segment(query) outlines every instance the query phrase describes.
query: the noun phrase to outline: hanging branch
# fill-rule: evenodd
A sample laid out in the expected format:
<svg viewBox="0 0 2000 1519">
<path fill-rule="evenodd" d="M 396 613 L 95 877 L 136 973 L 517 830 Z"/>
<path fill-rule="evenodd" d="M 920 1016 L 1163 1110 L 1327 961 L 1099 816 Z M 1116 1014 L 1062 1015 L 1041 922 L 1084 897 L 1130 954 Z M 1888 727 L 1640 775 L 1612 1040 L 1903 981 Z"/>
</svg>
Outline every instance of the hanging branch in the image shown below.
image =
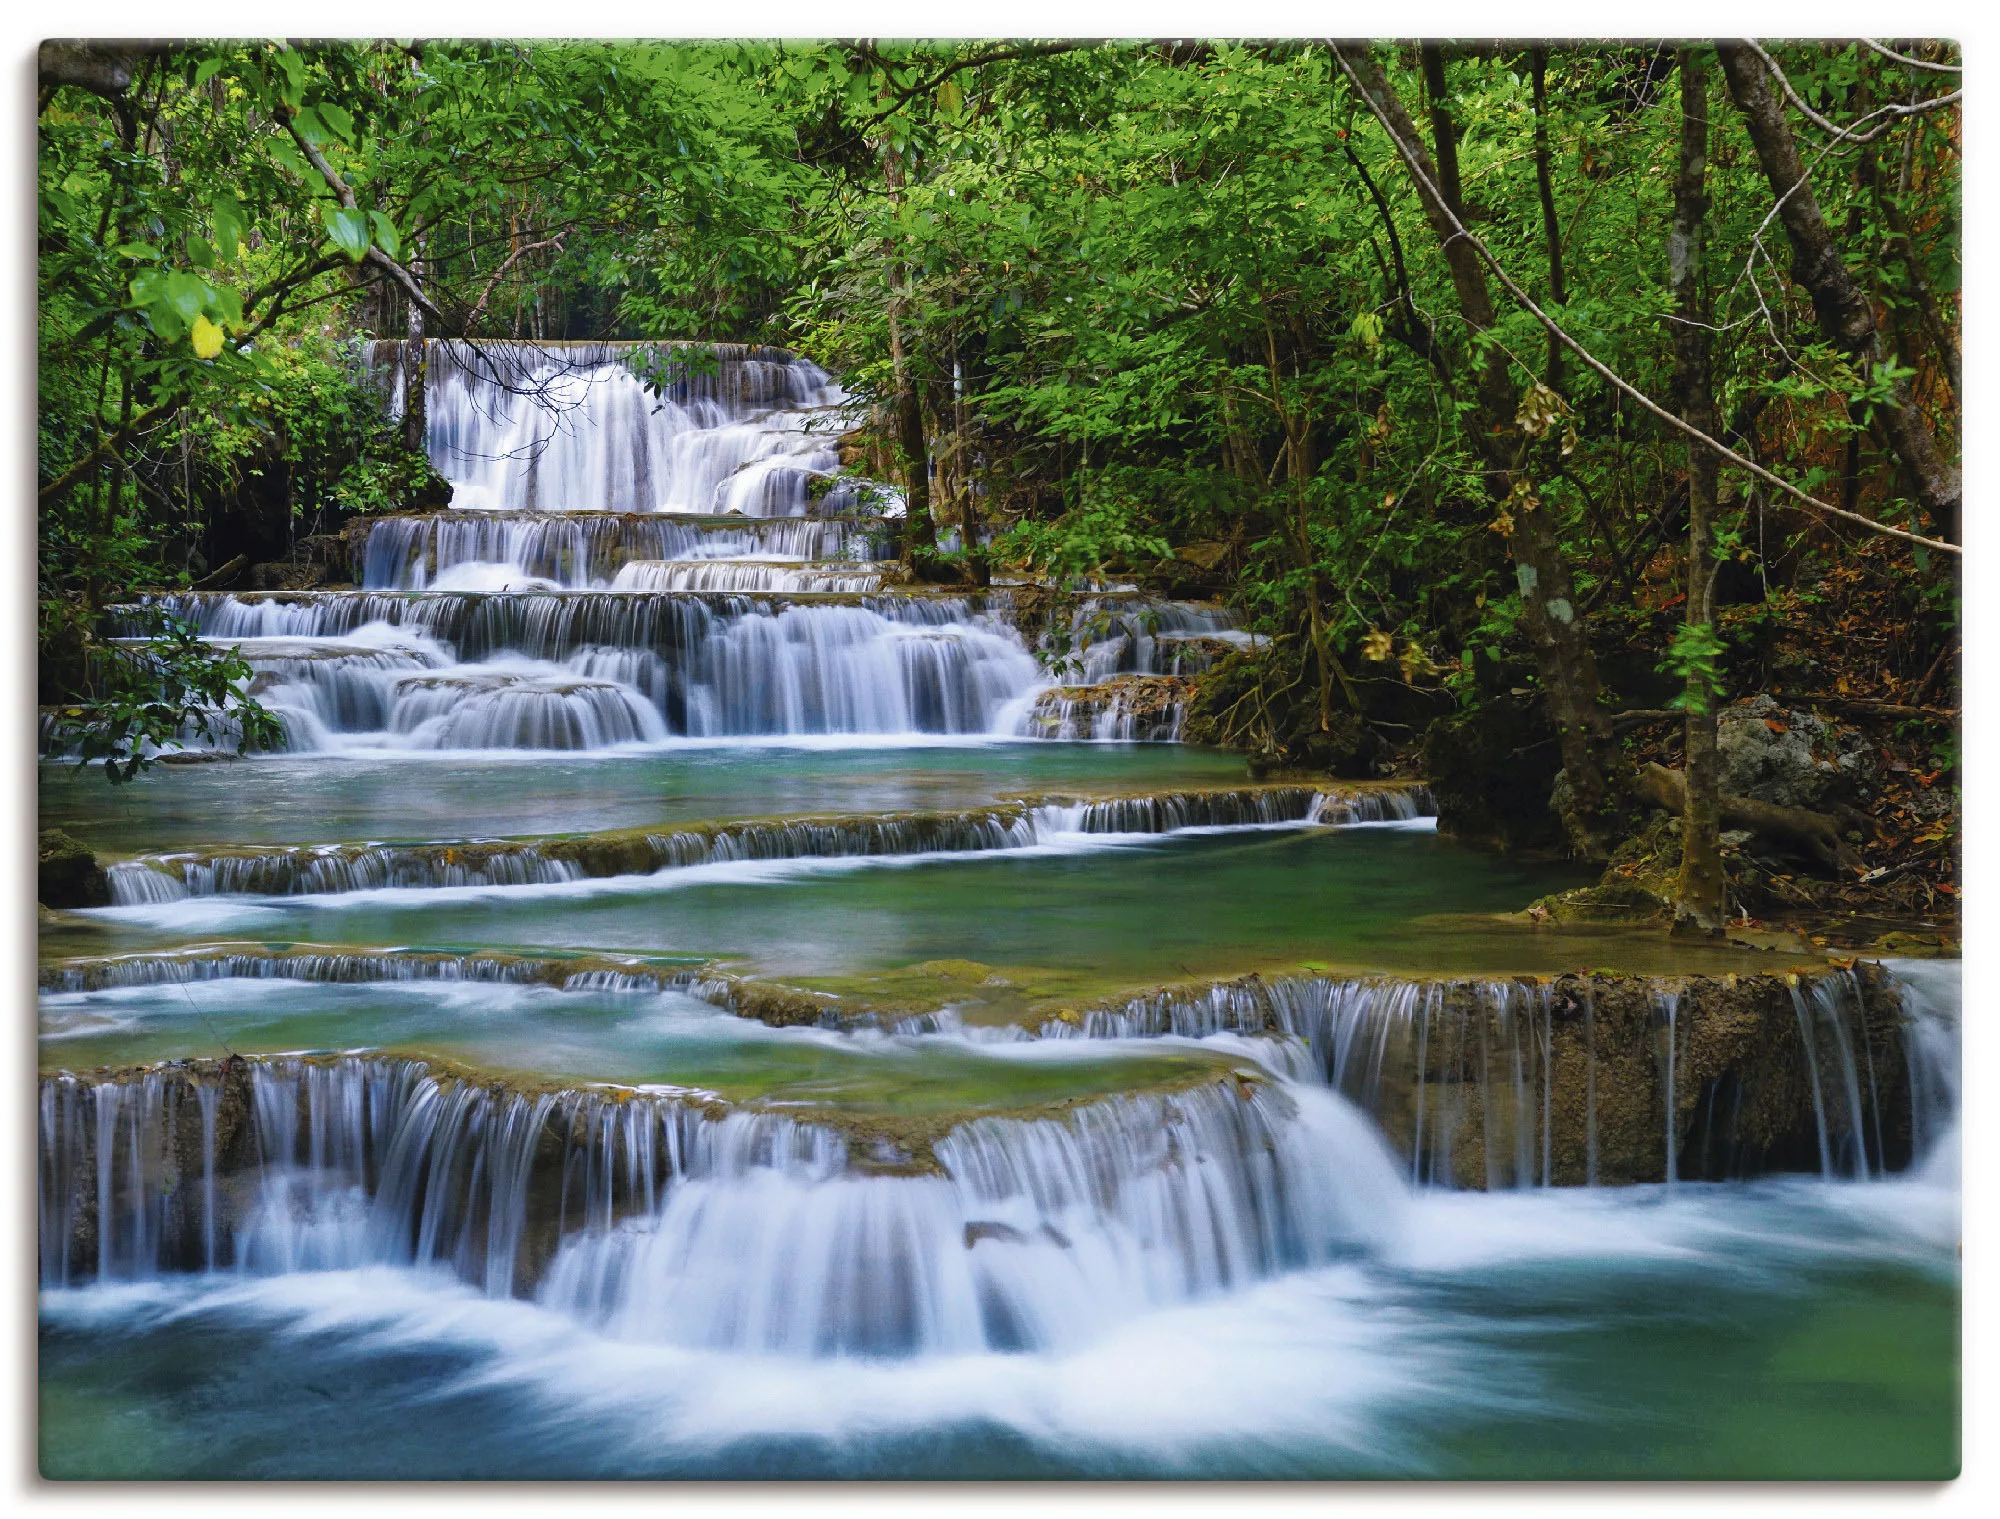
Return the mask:
<svg viewBox="0 0 2000 1519">
<path fill-rule="evenodd" d="M 359 210 L 355 193 L 314 146 L 298 131 L 292 110 L 280 106 L 277 118 L 313 167 L 336 193 L 346 210 Z M 448 328 L 454 325 L 424 293 L 410 272 L 371 240 L 364 259 L 386 271 L 405 291 L 414 302 Z"/>
<path fill-rule="evenodd" d="M 1944 553 L 1962 557 L 1959 545 L 1913 533 L 1823 502 L 1723 444 L 1655 402 L 1608 367 L 1548 315 L 1508 274 L 1487 245 L 1463 224 L 1422 169 L 1419 160 L 1390 123 L 1384 111 L 1363 86 L 1338 46 L 1331 49 L 1344 74 L 1390 137 L 1414 177 L 1438 204 L 1458 240 L 1463 239 L 1484 261 L 1515 301 L 1604 381 L 1670 427 L 1709 448 L 1721 458 L 1756 476 L 1814 511 L 1855 524 L 1872 533 L 1892 537 Z"/>
<path fill-rule="evenodd" d="M 1917 69 L 1950 73 L 1962 73 L 1962 66 L 1930 62 L 1901 54 L 1871 39 L 1860 38 L 1862 44 L 1880 55 Z"/>
<path fill-rule="evenodd" d="M 1760 59 L 1779 84 L 1788 101 L 1816 126 L 1833 135 L 1836 142 L 1871 143 L 1888 133 L 1903 119 L 1923 114 L 1962 101 L 1963 89 L 1945 95 L 1909 105 L 1891 104 L 1878 108 L 1848 128 L 1843 128 L 1817 113 L 1798 95 L 1775 58 L 1759 46 L 1754 39 L 1745 38 L 1741 41 Z M 1862 124 L 1879 116 L 1890 118 L 1869 132 L 1862 133 L 1857 130 Z"/>
</svg>

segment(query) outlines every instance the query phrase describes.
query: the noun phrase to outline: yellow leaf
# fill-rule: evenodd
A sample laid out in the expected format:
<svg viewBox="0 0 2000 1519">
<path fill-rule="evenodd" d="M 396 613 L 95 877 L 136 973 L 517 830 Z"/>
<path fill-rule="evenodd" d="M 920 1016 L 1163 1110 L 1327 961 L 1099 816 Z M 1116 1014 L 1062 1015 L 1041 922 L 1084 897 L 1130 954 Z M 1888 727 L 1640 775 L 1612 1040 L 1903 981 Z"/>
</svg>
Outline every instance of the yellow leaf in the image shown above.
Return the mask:
<svg viewBox="0 0 2000 1519">
<path fill-rule="evenodd" d="M 223 330 L 204 315 L 197 315 L 191 330 L 193 347 L 197 357 L 204 360 L 211 360 L 219 354 L 223 345 Z"/>
</svg>

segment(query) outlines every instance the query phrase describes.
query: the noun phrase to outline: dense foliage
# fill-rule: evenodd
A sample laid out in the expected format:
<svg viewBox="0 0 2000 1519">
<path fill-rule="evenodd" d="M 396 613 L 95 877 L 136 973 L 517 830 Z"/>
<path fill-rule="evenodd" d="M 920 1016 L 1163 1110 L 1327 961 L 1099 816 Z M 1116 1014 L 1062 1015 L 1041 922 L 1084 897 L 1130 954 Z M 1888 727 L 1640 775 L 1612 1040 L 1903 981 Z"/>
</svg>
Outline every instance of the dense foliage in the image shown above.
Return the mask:
<svg viewBox="0 0 2000 1519">
<path fill-rule="evenodd" d="M 406 335 L 700 337 L 782 342 L 809 352 L 878 406 L 868 456 L 907 487 L 912 555 L 930 575 L 1136 576 L 1163 590 L 1230 596 L 1274 642 L 1262 659 L 1234 661 L 1200 705 L 1207 734 L 1284 763 L 1338 763 L 1358 730 L 1403 746 L 1435 726 L 1541 699 L 1503 763 L 1544 794 L 1558 764 L 1570 778 L 1569 847 L 1606 851 L 1638 714 L 1704 710 L 1758 688 L 1920 709 L 1947 691 L 1956 631 L 1959 121 L 1954 52 L 1944 45 L 1362 46 L 1358 44 L 193 45 L 153 52 L 45 49 L 40 131 L 44 701 L 66 701 L 96 609 L 137 589 L 194 582 L 237 555 L 270 560 L 346 515 L 420 500 L 427 472 L 367 384 L 359 342 Z M 1865 646 L 1798 656 L 1798 632 L 1866 609 Z M 1636 397 L 1683 417 L 1769 474 L 1712 458 Z M 1506 290 L 1508 279 L 1629 388 L 1612 384 Z M 959 556 L 935 554 L 934 524 L 972 528 Z M 1805 165 L 1805 193 L 1782 193 L 1784 152 Z M 1949 729 L 1923 729 L 1949 775 Z"/>
</svg>

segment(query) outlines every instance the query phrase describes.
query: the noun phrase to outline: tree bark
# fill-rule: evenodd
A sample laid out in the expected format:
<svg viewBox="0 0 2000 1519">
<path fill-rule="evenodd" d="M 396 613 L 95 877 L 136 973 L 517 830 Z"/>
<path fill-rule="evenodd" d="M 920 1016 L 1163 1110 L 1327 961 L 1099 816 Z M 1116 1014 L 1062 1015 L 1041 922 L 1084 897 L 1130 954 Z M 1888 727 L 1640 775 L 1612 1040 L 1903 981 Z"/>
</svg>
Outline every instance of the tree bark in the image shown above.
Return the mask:
<svg viewBox="0 0 2000 1519">
<path fill-rule="evenodd" d="M 904 561 L 914 566 L 919 558 L 935 559 L 936 533 L 930 506 L 929 465 L 921 402 L 906 355 L 899 312 L 900 290 L 892 294 L 888 315 L 895 389 L 897 454 L 902 467 L 906 506 L 904 544 Z"/>
<path fill-rule="evenodd" d="M 1549 277 L 1549 297 L 1552 305 L 1559 307 L 1566 302 L 1561 232 L 1553 195 L 1551 162 L 1548 139 L 1545 82 L 1548 49 L 1537 45 L 1530 51 L 1536 175 Z M 1547 382 L 1551 389 L 1561 391 L 1563 347 L 1553 334 L 1548 334 Z"/>
<path fill-rule="evenodd" d="M 407 305 L 407 336 L 402 367 L 404 382 L 403 443 L 412 451 L 425 452 L 427 445 L 427 354 L 423 309 L 412 300 Z"/>
<path fill-rule="evenodd" d="M 1563 759 L 1570 801 L 1563 820 L 1573 853 L 1590 862 L 1608 859 L 1617 831 L 1618 796 L 1611 778 L 1624 776 L 1623 760 L 1599 698 L 1601 683 L 1554 526 L 1530 489 L 1525 464 L 1533 440 L 1520 426 L 1506 352 L 1496 343 L 1474 352 L 1475 403 L 1467 438 L 1482 459 L 1485 486 L 1497 513 L 1511 514 L 1513 526 L 1508 542 L 1522 599 L 1524 622 Z M 1458 178 L 1453 129 L 1439 132 L 1437 147 L 1450 169 L 1431 159 L 1401 99 L 1391 89 L 1377 59 L 1367 47 L 1339 43 L 1335 48 L 1410 153 L 1425 181 L 1416 186 L 1447 264 L 1465 323 L 1478 335 L 1497 325 L 1490 294 L 1478 253 L 1453 225 L 1455 215 L 1462 223 L 1462 206 L 1439 199 Z M 1435 62 L 1434 99 L 1443 99 L 1443 59 L 1426 54 L 1427 79 Z"/>
<path fill-rule="evenodd" d="M 1711 434 L 1718 428 L 1711 369 L 1710 305 L 1704 285 L 1706 191 L 1705 174 L 1708 145 L 1708 71 L 1703 49 L 1680 49 L 1681 117 L 1680 154 L 1669 248 L 1670 280 L 1674 298 L 1674 382 L 1680 413 L 1692 425 Z M 1727 910 L 1719 838 L 1719 761 L 1717 749 L 1717 692 L 1704 664 L 1691 663 L 1685 680 L 1685 803 L 1674 915 L 1675 933 L 1718 937 L 1724 934 Z M 1713 525 L 1717 501 L 1719 461 L 1709 448 L 1688 444 L 1689 520 L 1686 568 L 1685 624 L 1703 642 L 1712 641 L 1714 588 Z"/>
<path fill-rule="evenodd" d="M 1792 277 L 1809 292 L 1822 334 L 1844 353 L 1870 367 L 1889 361 L 1869 300 L 1849 272 L 1825 220 L 1763 60 L 1742 43 L 1716 44 L 1733 98 L 1743 116 L 1771 189 L 1781 202 L 1779 212 L 1793 251 Z M 1951 543 L 1959 542 L 1962 495 L 1961 473 L 1947 461 L 1903 380 L 1894 382 L 1889 403 L 1875 408 L 1876 424 L 1904 469 L 1936 533 Z"/>
</svg>

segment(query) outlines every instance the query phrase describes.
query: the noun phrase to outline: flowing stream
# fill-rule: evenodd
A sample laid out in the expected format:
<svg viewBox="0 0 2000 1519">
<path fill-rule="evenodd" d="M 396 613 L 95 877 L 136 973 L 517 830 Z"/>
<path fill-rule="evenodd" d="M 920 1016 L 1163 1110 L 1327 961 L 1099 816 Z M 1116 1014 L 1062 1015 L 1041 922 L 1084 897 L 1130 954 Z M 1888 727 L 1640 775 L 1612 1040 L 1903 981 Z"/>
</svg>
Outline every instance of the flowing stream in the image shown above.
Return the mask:
<svg viewBox="0 0 2000 1519">
<path fill-rule="evenodd" d="M 1067 605 L 1059 637 L 1010 589 L 936 593 L 901 580 L 896 495 L 841 472 L 838 439 L 857 419 L 834 378 L 786 352 L 698 346 L 431 344 L 428 440 L 453 506 L 356 528 L 354 591 L 168 599 L 210 639 L 241 649 L 287 729 L 288 752 L 223 763 L 189 751 L 119 791 L 45 766 L 42 812 L 107 859 L 112 902 L 43 925 L 38 1164 L 42 1470 L 63 1477 L 1949 1476 L 1957 1459 L 1959 989 L 1955 963 L 1870 965 L 1528 924 L 1517 910 L 1579 873 L 1476 854 L 1439 835 L 1422 782 L 1250 781 L 1239 759 L 1178 745 L 1182 678 L 1251 638 L 1225 609 L 1104 593 Z M 385 343 L 375 357 L 399 407 L 412 353 Z"/>
</svg>

